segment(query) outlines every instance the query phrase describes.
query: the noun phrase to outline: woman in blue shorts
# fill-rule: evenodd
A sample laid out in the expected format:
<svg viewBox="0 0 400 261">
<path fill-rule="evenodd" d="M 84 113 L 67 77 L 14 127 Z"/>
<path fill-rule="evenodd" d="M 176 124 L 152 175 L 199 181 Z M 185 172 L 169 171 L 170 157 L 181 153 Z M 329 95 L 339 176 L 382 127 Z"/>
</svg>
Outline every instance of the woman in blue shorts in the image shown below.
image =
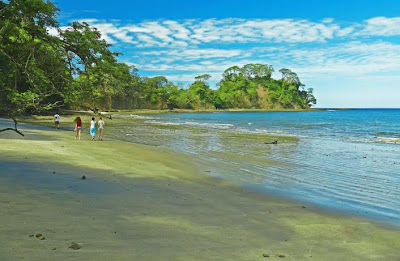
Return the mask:
<svg viewBox="0 0 400 261">
<path fill-rule="evenodd" d="M 99 140 L 103 140 L 104 134 L 104 129 L 105 123 L 103 119 L 102 118 L 101 116 L 98 122 L 97 122 L 99 134 L 98 137 Z"/>
<path fill-rule="evenodd" d="M 92 117 L 92 121 L 90 123 L 90 134 L 92 138 L 92 140 L 94 140 L 96 135 L 96 122 L 94 117 Z"/>
</svg>

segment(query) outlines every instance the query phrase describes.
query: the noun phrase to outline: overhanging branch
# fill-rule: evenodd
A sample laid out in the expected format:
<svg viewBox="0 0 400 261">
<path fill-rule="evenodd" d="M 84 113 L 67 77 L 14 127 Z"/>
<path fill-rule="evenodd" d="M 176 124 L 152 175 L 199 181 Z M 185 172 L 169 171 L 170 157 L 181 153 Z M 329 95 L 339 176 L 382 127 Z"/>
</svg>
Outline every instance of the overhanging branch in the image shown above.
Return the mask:
<svg viewBox="0 0 400 261">
<path fill-rule="evenodd" d="M 18 130 L 17 125 L 18 124 L 15 118 L 13 117 L 11 117 L 14 122 L 14 126 L 15 124 L 14 128 L 7 128 L 0 130 L 0 132 L 8 131 L 10 131 L 8 130 L 13 131 L 22 136 L 24 136 L 24 134 L 20 131 Z"/>
</svg>

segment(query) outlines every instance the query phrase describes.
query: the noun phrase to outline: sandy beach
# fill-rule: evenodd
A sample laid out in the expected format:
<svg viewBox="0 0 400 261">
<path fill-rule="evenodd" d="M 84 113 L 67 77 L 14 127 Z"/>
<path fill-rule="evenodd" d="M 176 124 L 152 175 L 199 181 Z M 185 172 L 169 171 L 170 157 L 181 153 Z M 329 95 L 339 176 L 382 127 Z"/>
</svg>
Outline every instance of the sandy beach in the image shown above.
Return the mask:
<svg viewBox="0 0 400 261">
<path fill-rule="evenodd" d="M 252 192 L 206 175 L 207 165 L 203 169 L 197 168 L 193 158 L 166 150 L 115 140 L 91 141 L 88 134 L 84 134 L 81 141 L 74 140 L 74 132 L 27 125 L 22 128 L 26 136 L 22 137 L 12 132 L 0 133 L 0 209 L 0 260 L 399 260 L 400 232 L 398 228 L 386 226 L 369 220 L 319 210 L 314 207 Z M 70 248 L 73 242 L 81 248 L 76 250 Z M 35 237 L 41 233 L 45 239 L 41 241 Z"/>
</svg>

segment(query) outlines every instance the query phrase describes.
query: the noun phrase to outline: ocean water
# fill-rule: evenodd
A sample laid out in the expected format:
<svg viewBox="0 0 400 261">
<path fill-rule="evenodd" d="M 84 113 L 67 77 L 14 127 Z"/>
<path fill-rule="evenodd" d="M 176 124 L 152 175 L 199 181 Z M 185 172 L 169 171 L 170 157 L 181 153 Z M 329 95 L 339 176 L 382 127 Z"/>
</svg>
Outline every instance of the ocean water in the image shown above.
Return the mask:
<svg viewBox="0 0 400 261">
<path fill-rule="evenodd" d="M 111 130 L 112 135 L 130 141 L 168 148 L 183 153 L 194 155 L 203 162 L 201 166 L 207 174 L 224 178 L 243 186 L 265 193 L 274 194 L 325 208 L 344 212 L 354 215 L 364 216 L 400 226 L 400 109 L 355 109 L 294 112 L 233 112 L 157 114 L 147 115 L 126 115 L 121 117 L 141 119 L 140 123 L 128 123 Z M 298 142 L 270 145 L 258 140 L 234 139 L 220 133 L 233 133 L 266 134 L 298 137 Z"/>
</svg>

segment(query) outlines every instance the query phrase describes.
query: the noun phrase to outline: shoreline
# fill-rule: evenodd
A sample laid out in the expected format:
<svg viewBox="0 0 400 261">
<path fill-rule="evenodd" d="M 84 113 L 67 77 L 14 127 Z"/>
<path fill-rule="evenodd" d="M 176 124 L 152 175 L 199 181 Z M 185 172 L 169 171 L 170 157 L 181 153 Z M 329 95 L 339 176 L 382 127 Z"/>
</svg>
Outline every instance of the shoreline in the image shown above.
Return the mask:
<svg viewBox="0 0 400 261">
<path fill-rule="evenodd" d="M 94 116 L 116 114 L 121 114 L 121 115 L 130 113 L 145 114 L 182 113 L 203 113 L 226 112 L 293 112 L 316 111 L 324 111 L 329 109 L 323 108 L 295 109 L 252 109 L 234 108 L 229 109 L 113 109 L 101 111 L 98 113 L 94 113 L 93 111 L 83 110 L 61 110 L 60 113 L 64 113 L 64 115 L 69 115 L 82 114 Z M 33 115 L 22 116 L 22 118 L 28 118 L 34 116 L 52 116 L 55 111 L 49 111 L 49 112 L 38 115 L 33 114 Z M 336 110 L 352 110 L 350 109 L 340 109 L 340 108 Z M 0 116 L 1 117 L 7 117 L 5 116 Z"/>
<path fill-rule="evenodd" d="M 354 207 L 348 205 L 340 206 L 325 197 L 323 203 L 319 203 L 317 199 L 311 200 L 304 198 L 297 194 L 292 192 L 288 187 L 286 191 L 284 189 L 257 183 L 252 184 L 252 180 L 242 183 L 226 176 L 227 172 L 221 172 L 226 166 L 220 163 L 210 161 L 197 153 L 197 158 L 202 158 L 202 162 L 195 164 L 201 168 L 206 164 L 213 164 L 207 168 L 213 169 L 212 173 L 208 170 L 200 174 L 205 174 L 213 178 L 221 179 L 236 186 L 247 189 L 255 193 L 274 197 L 280 199 L 287 200 L 299 204 L 307 204 L 329 213 L 339 214 L 344 216 L 364 218 L 373 222 L 381 224 L 387 227 L 399 228 L 400 223 L 393 213 L 379 213 L 371 209 L 365 209 Z M 238 134 L 223 130 L 218 130 L 218 138 L 231 139 L 242 139 L 241 143 L 249 144 L 254 143 L 267 143 L 279 139 L 280 144 L 290 145 L 295 143 L 299 143 L 299 138 L 291 136 L 276 136 L 269 134 Z M 112 129 L 115 127 L 121 127 L 120 124 L 126 124 L 125 119 L 117 118 L 112 121 L 109 121 L 107 138 L 115 141 L 126 142 L 136 145 L 152 148 L 158 150 L 162 149 L 167 151 L 189 156 L 189 160 L 193 160 L 194 156 L 181 148 L 181 151 L 168 147 L 163 146 L 164 142 L 152 144 L 143 141 L 148 134 L 141 135 L 139 140 L 135 139 L 124 138 L 113 133 Z M 173 135 L 183 135 L 182 130 L 196 133 L 202 135 L 207 132 L 207 134 L 215 131 L 211 130 L 200 130 L 186 126 L 180 127 L 152 123 L 148 126 L 152 129 L 159 129 L 164 133 L 154 132 L 150 131 L 151 135 L 157 136 L 166 134 L 166 131 Z M 240 158 L 236 155 L 226 155 L 222 156 L 217 153 L 222 158 L 222 162 L 226 160 L 247 160 L 257 164 L 262 162 L 274 165 L 275 164 L 281 165 L 286 163 L 275 159 L 266 160 L 244 156 Z M 32 118 L 26 122 L 36 122 L 51 128 L 52 118 L 50 117 L 41 116 Z M 142 118 L 132 118 L 130 124 L 147 126 L 143 122 Z M 146 133 L 147 129 L 138 128 L 134 131 Z M 61 129 L 71 131 L 72 127 L 64 127 Z M 87 122 L 91 118 L 86 115 Z M 363 154 L 363 158 L 367 157 Z M 63 118 L 68 120 L 68 117 Z M 231 140 L 230 143 L 235 142 Z"/>
<path fill-rule="evenodd" d="M 311 109 L 313 108 L 307 109 L 249 109 L 233 108 L 231 109 L 171 109 L 173 110 L 165 109 L 158 109 L 160 110 L 154 109 L 141 109 L 125 110 L 121 110 L 113 111 L 117 114 L 137 113 L 138 114 L 146 114 L 169 113 L 204 113 L 227 112 L 295 112 L 312 111 L 316 111 L 325 110 L 323 109 Z M 104 111 L 105 115 L 109 113 Z"/>
<path fill-rule="evenodd" d="M 117 258 L 121 260 L 130 260 L 134 257 L 143 260 L 158 260 L 172 258 L 176 260 L 216 260 L 232 258 L 236 260 L 265 260 L 264 254 L 268 254 L 273 261 L 279 254 L 298 260 L 328 260 L 373 260 L 377 259 L 394 260 L 397 256 L 396 250 L 400 245 L 397 239 L 400 231 L 391 229 L 365 219 L 332 213 L 291 201 L 254 193 L 228 183 L 202 174 L 202 170 L 194 169 L 193 158 L 157 148 L 119 141 L 90 142 L 86 134 L 83 141 L 75 141 L 72 132 L 49 129 L 27 129 L 25 139 L 13 133 L 0 133 L 0 165 L 9 166 L 10 172 L 0 171 L 3 183 L 6 175 L 12 180 L 3 195 L 1 205 L 7 214 L 0 218 L 3 224 L 11 221 L 9 228 L 1 227 L 0 248 L 0 257 L 11 257 L 24 248 L 20 257 L 6 260 L 15 260 L 32 255 L 39 258 L 51 254 L 60 257 L 72 255 L 72 259 L 103 257 Z M 43 241 L 28 237 L 28 231 L 21 231 L 14 220 L 27 219 L 30 230 L 43 226 L 42 222 L 57 231 Z M 33 183 L 28 186 L 12 178 L 25 179 L 27 169 L 43 177 L 41 181 L 51 178 L 58 185 L 50 184 L 45 188 L 38 185 L 35 175 L 30 177 Z M 76 201 L 65 200 L 78 197 L 102 200 L 92 205 L 87 202 L 82 206 Z M 68 248 L 71 240 L 82 241 L 83 248 L 76 252 Z M 106 232 L 107 224 L 118 227 L 115 234 L 124 233 L 122 239 Z M 61 206 L 68 209 L 76 203 L 73 217 L 64 212 L 57 214 Z M 91 219 L 87 219 L 86 207 L 94 213 L 93 218 L 100 220 L 100 224 L 94 225 Z M 59 234 L 60 226 L 69 227 L 71 218 L 73 230 Z M 14 188 L 22 187 L 27 197 L 19 196 Z M 88 180 L 79 180 L 82 172 L 87 173 Z M 64 187 L 63 182 L 71 183 L 72 188 Z M 49 244 L 57 245 L 57 250 L 52 250 Z M 89 185 L 98 193 L 90 192 Z M 45 216 L 55 218 L 40 220 Z M 140 213 L 133 213 L 130 209 L 134 209 Z M 139 230 L 141 237 L 135 237 Z M 103 248 L 109 249 L 105 254 Z"/>
</svg>

